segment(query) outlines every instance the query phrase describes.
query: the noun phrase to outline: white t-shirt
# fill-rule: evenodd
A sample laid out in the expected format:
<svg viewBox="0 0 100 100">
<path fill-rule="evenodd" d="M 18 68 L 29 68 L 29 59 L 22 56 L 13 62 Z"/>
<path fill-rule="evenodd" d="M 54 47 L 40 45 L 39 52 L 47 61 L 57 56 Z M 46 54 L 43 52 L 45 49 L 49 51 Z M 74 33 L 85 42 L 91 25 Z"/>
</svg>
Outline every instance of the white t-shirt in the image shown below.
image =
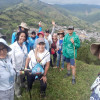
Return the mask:
<svg viewBox="0 0 100 100">
<path fill-rule="evenodd" d="M 43 53 L 39 53 L 37 55 L 40 59 L 43 59 L 43 60 L 40 62 L 41 64 L 44 67 L 45 64 L 50 61 L 50 53 L 45 49 Z M 36 58 L 35 57 L 34 51 L 32 50 L 29 52 L 28 56 L 31 59 L 29 63 L 29 66 L 31 70 L 37 64 Z M 44 58 L 44 59 L 43 58 Z"/>
</svg>

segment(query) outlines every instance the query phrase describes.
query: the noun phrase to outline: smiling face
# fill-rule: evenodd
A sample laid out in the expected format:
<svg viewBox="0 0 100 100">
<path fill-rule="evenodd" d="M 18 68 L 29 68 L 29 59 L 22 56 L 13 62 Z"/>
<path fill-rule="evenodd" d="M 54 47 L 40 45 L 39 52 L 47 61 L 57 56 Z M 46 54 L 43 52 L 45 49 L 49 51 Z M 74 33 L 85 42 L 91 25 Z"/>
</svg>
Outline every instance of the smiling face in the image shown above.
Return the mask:
<svg viewBox="0 0 100 100">
<path fill-rule="evenodd" d="M 19 37 L 19 38 L 18 42 L 22 44 L 24 41 L 25 43 L 26 37 L 25 33 L 21 33 Z"/>
<path fill-rule="evenodd" d="M 68 29 L 68 33 L 71 34 L 72 34 L 74 30 L 70 29 Z"/>
<path fill-rule="evenodd" d="M 39 52 L 43 52 L 45 49 L 45 43 L 44 43 L 40 42 L 42 43 L 37 44 L 37 47 Z"/>
<path fill-rule="evenodd" d="M 7 54 L 7 50 L 6 46 L 0 43 L 0 59 L 2 59 L 6 58 Z"/>
</svg>

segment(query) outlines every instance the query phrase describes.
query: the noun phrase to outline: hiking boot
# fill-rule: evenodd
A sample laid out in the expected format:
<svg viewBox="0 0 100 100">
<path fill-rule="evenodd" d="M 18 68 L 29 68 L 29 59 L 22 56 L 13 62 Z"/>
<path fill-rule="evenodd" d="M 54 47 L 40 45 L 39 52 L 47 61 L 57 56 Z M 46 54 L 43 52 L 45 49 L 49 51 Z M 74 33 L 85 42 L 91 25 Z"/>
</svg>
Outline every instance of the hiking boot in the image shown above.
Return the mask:
<svg viewBox="0 0 100 100">
<path fill-rule="evenodd" d="M 72 79 L 72 83 L 73 85 L 76 84 L 76 80 L 74 79 Z"/>
<path fill-rule="evenodd" d="M 41 98 L 45 98 L 46 97 L 46 93 L 45 92 L 41 92 L 40 95 Z"/>
<path fill-rule="evenodd" d="M 63 77 L 65 78 L 71 75 L 72 74 L 68 74 L 68 73 Z"/>
</svg>

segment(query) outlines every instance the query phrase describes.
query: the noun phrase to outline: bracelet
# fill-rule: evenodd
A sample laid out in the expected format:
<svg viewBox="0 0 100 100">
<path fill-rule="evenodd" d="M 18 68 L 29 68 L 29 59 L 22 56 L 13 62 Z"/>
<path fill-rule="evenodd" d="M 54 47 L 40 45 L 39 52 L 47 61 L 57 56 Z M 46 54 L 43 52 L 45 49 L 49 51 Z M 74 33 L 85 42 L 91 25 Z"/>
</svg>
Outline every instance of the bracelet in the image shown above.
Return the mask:
<svg viewBox="0 0 100 100">
<path fill-rule="evenodd" d="M 24 71 L 22 71 L 22 74 L 24 74 Z"/>
<path fill-rule="evenodd" d="M 27 69 L 27 67 L 24 68 Z"/>
<path fill-rule="evenodd" d="M 46 77 L 46 75 L 42 75 L 45 77 Z"/>
</svg>

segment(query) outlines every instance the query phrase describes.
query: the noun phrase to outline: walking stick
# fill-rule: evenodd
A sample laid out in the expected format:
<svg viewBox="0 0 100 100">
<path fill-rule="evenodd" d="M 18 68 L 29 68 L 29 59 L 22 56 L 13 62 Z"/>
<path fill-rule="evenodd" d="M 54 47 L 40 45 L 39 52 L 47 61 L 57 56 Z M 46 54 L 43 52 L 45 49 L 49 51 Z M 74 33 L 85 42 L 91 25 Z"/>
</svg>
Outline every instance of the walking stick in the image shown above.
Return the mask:
<svg viewBox="0 0 100 100">
<path fill-rule="evenodd" d="M 75 55 L 75 45 L 73 45 L 74 47 L 74 57 L 75 65 L 76 67 Z"/>
</svg>

